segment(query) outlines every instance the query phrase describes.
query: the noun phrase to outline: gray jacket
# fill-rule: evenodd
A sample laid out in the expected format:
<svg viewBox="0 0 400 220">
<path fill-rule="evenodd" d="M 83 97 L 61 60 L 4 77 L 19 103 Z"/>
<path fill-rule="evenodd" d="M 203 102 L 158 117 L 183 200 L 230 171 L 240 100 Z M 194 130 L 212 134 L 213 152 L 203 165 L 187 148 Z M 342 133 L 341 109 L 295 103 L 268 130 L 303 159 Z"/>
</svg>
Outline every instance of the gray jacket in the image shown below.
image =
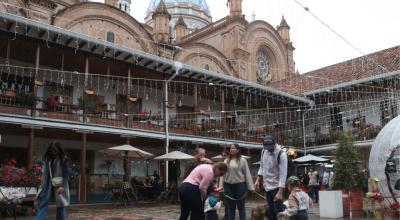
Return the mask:
<svg viewBox="0 0 400 220">
<path fill-rule="evenodd" d="M 53 192 L 57 207 L 64 207 L 69 205 L 70 201 L 70 196 L 68 180 L 69 180 L 69 170 L 68 163 L 66 158 L 56 158 L 53 162 L 50 160 L 46 160 L 43 166 L 42 181 L 37 194 L 35 202 L 35 206 L 39 208 L 42 207 L 48 203 L 52 197 L 51 193 Z M 62 177 L 61 185 L 52 186 L 52 181 L 50 175 L 50 165 L 51 167 L 52 177 Z M 56 192 L 58 187 L 64 187 L 64 193 L 57 194 Z"/>
</svg>

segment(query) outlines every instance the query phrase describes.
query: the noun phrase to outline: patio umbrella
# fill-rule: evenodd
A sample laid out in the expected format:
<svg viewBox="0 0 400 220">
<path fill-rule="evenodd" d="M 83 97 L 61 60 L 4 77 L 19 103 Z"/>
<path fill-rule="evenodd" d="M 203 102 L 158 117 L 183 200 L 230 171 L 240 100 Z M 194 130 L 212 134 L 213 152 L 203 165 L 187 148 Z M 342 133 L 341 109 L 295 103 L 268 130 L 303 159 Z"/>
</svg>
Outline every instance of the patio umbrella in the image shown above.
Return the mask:
<svg viewBox="0 0 400 220">
<path fill-rule="evenodd" d="M 308 154 L 308 155 L 301 157 L 298 158 L 293 160 L 294 163 L 303 164 L 307 163 L 308 164 L 325 163 L 330 163 L 332 162 L 328 159 L 312 155 L 313 154 Z"/>
<path fill-rule="evenodd" d="M 154 160 L 168 161 L 183 160 L 194 160 L 195 158 L 195 157 L 188 154 L 184 153 L 180 151 L 173 151 L 171 152 L 154 158 Z M 177 198 L 178 193 L 178 189 L 176 186 L 175 192 L 174 192 L 176 197 L 174 198 Z M 178 183 L 178 179 L 179 177 L 177 175 L 176 183 Z M 167 183 L 168 186 L 168 179 L 166 179 Z"/>
<path fill-rule="evenodd" d="M 109 148 L 99 151 L 109 156 L 122 157 L 124 158 L 124 178 L 125 180 L 129 180 L 130 173 L 129 171 L 130 165 L 128 157 L 129 158 L 147 158 L 152 156 L 154 155 L 150 153 L 139 149 L 130 145 L 126 144 Z"/>
<path fill-rule="evenodd" d="M 109 156 L 125 157 L 132 158 L 146 158 L 154 156 L 154 155 L 150 153 L 137 148 L 127 144 L 123 145 L 122 145 L 109 148 L 99 151 Z"/>
<path fill-rule="evenodd" d="M 211 159 L 215 161 L 222 161 L 223 157 L 222 159 L 222 155 L 218 155 L 211 158 Z M 244 155 L 241 156 L 246 159 L 250 159 L 251 157 Z"/>
<path fill-rule="evenodd" d="M 181 152 L 179 151 L 175 151 L 168 153 L 154 158 L 154 160 L 162 160 L 166 161 L 181 160 L 188 160 L 195 159 L 195 157 Z"/>
</svg>

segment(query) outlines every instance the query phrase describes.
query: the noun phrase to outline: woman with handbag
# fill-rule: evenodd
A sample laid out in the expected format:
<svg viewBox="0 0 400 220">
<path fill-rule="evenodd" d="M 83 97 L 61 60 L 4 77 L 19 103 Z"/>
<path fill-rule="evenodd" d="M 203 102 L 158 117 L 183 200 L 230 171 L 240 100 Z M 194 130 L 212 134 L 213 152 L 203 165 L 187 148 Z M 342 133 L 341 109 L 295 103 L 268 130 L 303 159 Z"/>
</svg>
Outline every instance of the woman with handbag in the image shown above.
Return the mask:
<svg viewBox="0 0 400 220">
<path fill-rule="evenodd" d="M 67 220 L 65 207 L 69 205 L 70 198 L 68 180 L 69 175 L 69 171 L 67 157 L 64 151 L 58 142 L 52 142 L 49 146 L 45 154 L 44 159 L 42 178 L 42 182 L 35 200 L 35 204 L 37 212 L 36 220 L 45 220 L 48 212 L 48 205 L 51 200 L 55 200 L 57 208 L 56 220 Z"/>
</svg>

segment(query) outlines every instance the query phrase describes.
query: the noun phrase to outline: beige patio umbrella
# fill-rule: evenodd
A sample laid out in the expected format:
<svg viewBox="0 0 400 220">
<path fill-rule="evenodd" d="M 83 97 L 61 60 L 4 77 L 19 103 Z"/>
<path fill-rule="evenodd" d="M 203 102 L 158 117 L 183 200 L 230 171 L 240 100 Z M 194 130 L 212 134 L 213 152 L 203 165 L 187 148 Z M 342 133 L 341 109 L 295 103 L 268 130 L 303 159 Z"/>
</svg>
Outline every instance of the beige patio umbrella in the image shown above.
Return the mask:
<svg viewBox="0 0 400 220">
<path fill-rule="evenodd" d="M 195 157 L 188 154 L 184 153 L 180 151 L 173 151 L 168 153 L 154 158 L 154 160 L 167 161 L 184 160 L 194 160 L 195 158 Z M 174 193 L 177 195 L 178 193 L 178 189 L 177 187 Z M 178 177 L 177 175 L 176 183 L 178 183 Z M 167 187 L 168 185 L 168 179 L 166 179 Z"/>
<path fill-rule="evenodd" d="M 129 179 L 130 173 L 128 172 L 129 168 L 129 159 L 127 158 L 148 158 L 154 156 L 154 155 L 150 153 L 137 148 L 127 144 L 123 144 L 125 145 L 116 146 L 99 151 L 109 156 L 119 157 L 123 157 L 124 159 L 124 179 L 127 180 Z"/>
<path fill-rule="evenodd" d="M 221 154 L 216 156 L 215 156 L 211 158 L 212 160 L 217 161 L 222 161 L 223 159 Z M 248 160 L 249 159 L 251 159 L 251 157 L 244 155 L 242 155 L 242 157 Z"/>
<path fill-rule="evenodd" d="M 195 157 L 184 153 L 179 151 L 173 151 L 171 152 L 154 158 L 154 160 L 162 160 L 166 161 L 181 160 L 188 160 L 195 159 Z"/>
</svg>

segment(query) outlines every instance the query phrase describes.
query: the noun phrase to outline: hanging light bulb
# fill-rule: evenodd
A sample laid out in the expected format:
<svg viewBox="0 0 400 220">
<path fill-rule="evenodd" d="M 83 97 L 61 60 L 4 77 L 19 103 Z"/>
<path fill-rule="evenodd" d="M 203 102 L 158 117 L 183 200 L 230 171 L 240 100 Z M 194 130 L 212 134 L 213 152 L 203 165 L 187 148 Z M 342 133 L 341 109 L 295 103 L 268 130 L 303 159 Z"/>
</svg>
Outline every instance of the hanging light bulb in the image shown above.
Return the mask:
<svg viewBox="0 0 400 220">
<path fill-rule="evenodd" d="M 149 100 L 149 96 L 147 92 L 145 95 L 145 99 L 148 100 Z"/>
</svg>

